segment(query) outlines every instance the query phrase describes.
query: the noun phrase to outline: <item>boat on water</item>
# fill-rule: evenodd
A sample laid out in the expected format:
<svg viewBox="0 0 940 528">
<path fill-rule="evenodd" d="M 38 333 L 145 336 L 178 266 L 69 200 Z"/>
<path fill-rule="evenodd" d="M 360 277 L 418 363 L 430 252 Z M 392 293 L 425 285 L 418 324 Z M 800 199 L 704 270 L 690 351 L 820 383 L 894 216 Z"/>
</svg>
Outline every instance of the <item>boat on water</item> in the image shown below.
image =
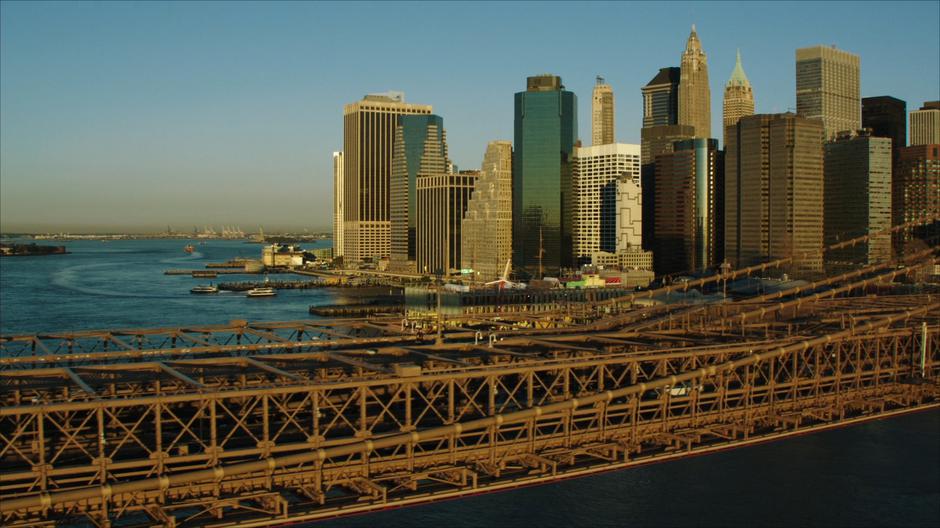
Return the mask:
<svg viewBox="0 0 940 528">
<path fill-rule="evenodd" d="M 195 251 L 195 247 L 191 244 L 189 244 L 184 247 L 184 252 L 190 254 L 194 252 Z"/>
<path fill-rule="evenodd" d="M 247 297 L 267 297 L 274 296 L 277 294 L 274 288 L 268 287 L 258 287 L 247 291 Z"/>
<path fill-rule="evenodd" d="M 193 294 L 207 294 L 218 293 L 219 291 L 218 287 L 210 284 L 211 285 L 199 285 L 191 289 L 190 292 Z"/>
</svg>

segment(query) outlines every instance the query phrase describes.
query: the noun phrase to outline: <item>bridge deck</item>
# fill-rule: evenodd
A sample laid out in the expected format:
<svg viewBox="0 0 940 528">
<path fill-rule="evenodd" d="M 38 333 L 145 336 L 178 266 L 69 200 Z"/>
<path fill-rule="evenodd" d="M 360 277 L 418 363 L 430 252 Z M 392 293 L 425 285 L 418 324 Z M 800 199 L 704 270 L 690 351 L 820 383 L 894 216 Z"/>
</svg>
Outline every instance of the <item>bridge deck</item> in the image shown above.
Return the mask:
<svg viewBox="0 0 940 528">
<path fill-rule="evenodd" d="M 940 398 L 940 298 L 929 294 L 890 294 L 883 284 L 898 272 L 883 269 L 786 295 L 704 305 L 583 307 L 545 314 L 510 314 L 497 319 L 465 317 L 449 321 L 442 340 L 400 319 L 309 320 L 174 328 L 130 329 L 0 337 L 0 514 L 4 526 L 51 522 L 96 525 L 266 525 L 473 493 L 729 447 L 936 405 Z"/>
</svg>

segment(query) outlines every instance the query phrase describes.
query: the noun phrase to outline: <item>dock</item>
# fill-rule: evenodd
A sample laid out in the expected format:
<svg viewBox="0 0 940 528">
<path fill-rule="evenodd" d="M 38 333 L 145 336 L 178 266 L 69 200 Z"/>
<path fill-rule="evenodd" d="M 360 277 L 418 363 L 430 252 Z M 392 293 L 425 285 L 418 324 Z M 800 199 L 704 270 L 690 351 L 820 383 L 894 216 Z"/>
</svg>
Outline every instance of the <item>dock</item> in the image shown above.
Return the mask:
<svg viewBox="0 0 940 528">
<path fill-rule="evenodd" d="M 276 280 L 274 281 L 251 281 L 229 282 L 223 282 L 218 284 L 219 290 L 240 292 L 257 288 L 268 287 L 276 289 L 310 289 L 327 287 L 329 286 L 318 281 L 306 280 Z"/>
<path fill-rule="evenodd" d="M 197 278 L 214 277 L 218 275 L 251 274 L 258 274 L 258 272 L 248 272 L 242 269 L 237 270 L 233 269 L 198 270 L 188 269 L 170 269 L 164 271 L 164 275 L 189 275 Z"/>
</svg>

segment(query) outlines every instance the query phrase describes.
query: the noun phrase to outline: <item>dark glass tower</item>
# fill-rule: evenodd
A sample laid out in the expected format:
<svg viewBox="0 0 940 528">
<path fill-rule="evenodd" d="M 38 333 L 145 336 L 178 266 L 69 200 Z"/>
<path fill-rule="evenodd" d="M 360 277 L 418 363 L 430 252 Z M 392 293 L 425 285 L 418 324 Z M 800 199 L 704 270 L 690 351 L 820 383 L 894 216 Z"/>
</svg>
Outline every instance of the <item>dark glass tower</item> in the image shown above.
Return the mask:
<svg viewBox="0 0 940 528">
<path fill-rule="evenodd" d="M 889 96 L 879 96 L 862 98 L 862 128 L 871 128 L 873 136 L 892 138 L 892 159 L 896 160 L 898 149 L 905 147 L 907 142 L 907 114 L 905 101 Z"/>
<path fill-rule="evenodd" d="M 575 93 L 564 90 L 560 77 L 548 75 L 527 78 L 527 90 L 515 94 L 513 173 L 513 266 L 521 276 L 541 278 L 539 274 L 558 274 L 562 268 L 572 267 L 573 233 L 573 206 L 571 178 L 571 166 L 574 146 L 577 139 L 577 99 Z"/>
<path fill-rule="evenodd" d="M 395 129 L 390 187 L 391 259 L 396 262 L 414 261 L 416 257 L 416 180 L 420 171 L 430 173 L 436 171 L 443 173 L 445 167 L 430 167 L 426 155 L 426 144 L 430 138 L 441 158 L 447 158 L 443 122 L 441 116 L 432 115 L 402 115 L 397 117 L 398 121 Z"/>
</svg>

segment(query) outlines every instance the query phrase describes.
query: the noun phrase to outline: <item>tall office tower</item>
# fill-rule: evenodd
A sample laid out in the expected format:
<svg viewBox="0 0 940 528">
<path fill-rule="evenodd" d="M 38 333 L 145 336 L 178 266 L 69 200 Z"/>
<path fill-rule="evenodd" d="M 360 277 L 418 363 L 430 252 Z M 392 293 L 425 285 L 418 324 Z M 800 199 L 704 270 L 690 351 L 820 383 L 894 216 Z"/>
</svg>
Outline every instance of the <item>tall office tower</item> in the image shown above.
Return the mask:
<svg viewBox="0 0 940 528">
<path fill-rule="evenodd" d="M 824 145 L 824 244 L 828 245 L 886 229 L 891 228 L 891 216 L 892 142 L 890 138 L 874 137 L 863 131 L 854 133 L 846 132 L 840 133 L 834 141 L 828 142 Z M 826 255 L 827 267 L 831 271 L 846 271 L 866 265 L 888 261 L 891 257 L 891 237 L 889 233 L 874 236 L 871 240 L 853 246 L 830 251 Z"/>
<path fill-rule="evenodd" d="M 656 200 L 656 179 L 655 160 L 658 155 L 673 152 L 675 142 L 694 138 L 694 127 L 687 125 L 659 125 L 641 128 L 641 186 L 643 210 L 643 247 L 647 250 L 654 250 L 656 215 L 655 206 Z"/>
<path fill-rule="evenodd" d="M 832 139 L 840 131 L 857 130 L 861 127 L 860 80 L 860 60 L 858 55 L 833 47 L 815 46 L 796 50 L 796 91 L 797 113 L 806 118 L 821 119 L 824 125 L 825 139 Z"/>
<path fill-rule="evenodd" d="M 910 135 L 911 145 L 927 145 L 940 144 L 940 101 L 925 102 L 925 105 L 916 111 L 910 113 Z"/>
<path fill-rule="evenodd" d="M 344 259 L 347 264 L 355 264 L 364 260 L 384 257 L 390 255 L 390 182 L 394 135 L 399 116 L 407 114 L 431 114 L 432 106 L 404 103 L 404 93 L 390 92 L 385 94 L 371 94 L 359 101 L 344 106 L 344 215 Z"/>
<path fill-rule="evenodd" d="M 677 67 L 664 67 L 641 89 L 643 100 L 643 128 L 660 125 L 674 125 L 678 123 L 678 98 L 681 69 Z"/>
<path fill-rule="evenodd" d="M 661 69 L 641 90 L 643 101 L 643 126 L 641 130 L 641 162 L 642 166 L 641 191 L 643 195 L 643 241 L 644 249 L 651 250 L 654 239 L 655 221 L 654 205 L 655 201 L 655 156 L 660 153 L 671 151 L 673 143 L 678 140 L 694 137 L 694 127 L 678 125 L 678 98 L 681 69 L 677 67 L 667 67 Z"/>
<path fill-rule="evenodd" d="M 617 179 L 616 183 L 615 214 L 615 232 L 616 238 L 613 249 L 618 253 L 642 250 L 642 195 L 641 188 L 635 179 Z"/>
<path fill-rule="evenodd" d="M 755 114 L 755 106 L 752 88 L 744 72 L 741 62 L 740 51 L 737 51 L 735 66 L 725 88 L 723 104 L 723 146 L 727 145 L 729 127 L 737 123 L 741 117 Z"/>
<path fill-rule="evenodd" d="M 441 116 L 431 115 L 400 115 L 395 130 L 392 157 L 392 170 L 390 180 L 390 229 L 391 233 L 390 268 L 395 271 L 411 273 L 416 272 L 416 232 L 417 228 L 416 193 L 418 174 L 431 175 L 448 172 L 446 168 L 447 155 L 446 146 L 446 134 Z M 443 159 L 444 165 L 440 165 Z"/>
<path fill-rule="evenodd" d="M 474 277 L 483 280 L 492 280 L 499 277 L 512 255 L 512 144 L 508 141 L 491 141 L 488 145 L 484 156 L 481 173 L 475 184 L 462 224 L 461 239 L 461 269 L 474 269 Z"/>
<path fill-rule="evenodd" d="M 614 95 L 611 86 L 605 82 L 603 77 L 597 76 L 595 85 L 592 96 L 592 145 L 603 145 L 610 144 L 615 142 L 614 125 L 615 114 L 614 105 Z"/>
<path fill-rule="evenodd" d="M 940 214 L 940 144 L 912 145 L 899 150 L 899 158 L 892 181 L 892 224 L 897 225 L 915 221 Z M 926 226 L 906 229 L 899 233 L 895 240 L 895 251 L 900 252 L 905 251 L 910 241 L 915 238 L 921 239 L 931 246 L 937 246 L 940 235 L 940 221 L 935 221 Z"/>
<path fill-rule="evenodd" d="M 725 182 L 726 186 L 725 211 L 725 256 L 727 261 L 737 267 L 747 266 L 764 258 L 769 252 L 768 230 L 769 226 L 769 125 L 775 114 L 758 114 L 741 118 L 737 124 L 727 127 L 725 150 Z"/>
<path fill-rule="evenodd" d="M 654 248 L 653 252 L 654 268 L 657 274 L 667 274 L 685 271 L 699 271 L 715 266 L 721 262 L 723 251 L 720 228 L 723 170 L 724 165 L 723 156 L 715 139 L 696 138 L 677 142 L 674 152 L 662 154 L 656 157 L 656 173 L 657 181 L 655 199 L 656 220 Z"/>
<path fill-rule="evenodd" d="M 344 169 L 344 159 L 343 152 L 333 152 L 332 160 L 333 164 L 334 187 L 333 191 L 334 197 L 333 232 L 333 257 L 343 257 L 344 253 Z"/>
<path fill-rule="evenodd" d="M 907 129 L 906 124 L 907 114 L 905 101 L 888 96 L 862 98 L 862 128 L 871 129 L 871 136 L 892 139 L 892 152 L 896 158 L 898 148 L 906 146 L 907 140 Z"/>
<path fill-rule="evenodd" d="M 416 257 L 417 268 L 420 273 L 441 274 L 448 274 L 461 263 L 461 239 L 462 221 L 476 181 L 480 175 L 480 171 L 461 171 L 456 173 L 445 172 L 425 175 L 420 173 L 417 179 L 417 245 Z"/>
<path fill-rule="evenodd" d="M 708 76 L 707 57 L 703 50 L 693 24 L 687 43 L 686 48 L 682 55 L 680 67 L 681 71 L 678 93 L 678 124 L 689 125 L 695 128 L 695 138 L 711 138 L 711 103 Z"/>
<path fill-rule="evenodd" d="M 588 147 L 576 147 L 574 151 L 572 174 L 572 180 L 575 205 L 573 218 L 574 244 L 573 260 L 578 266 L 589 262 L 593 253 L 600 250 L 614 252 L 616 248 L 616 214 L 617 180 L 632 180 L 638 187 L 640 183 L 640 145 L 613 143 Z"/>
<path fill-rule="evenodd" d="M 803 252 L 821 250 L 823 238 L 823 129 L 821 120 L 786 114 L 758 114 L 741 118 L 738 123 L 730 128 L 725 169 L 725 257 L 734 266 L 739 268 L 774 258 L 802 256 L 788 270 L 799 272 L 816 272 L 822 269 L 821 255 L 802 257 Z"/>
<path fill-rule="evenodd" d="M 522 275 L 531 277 L 546 273 L 554 274 L 572 266 L 573 232 L 573 206 L 571 178 L 571 166 L 574 147 L 577 136 L 577 96 L 564 88 L 559 77 L 548 74 L 527 78 L 527 91 L 515 93 L 513 172 L 513 265 Z"/>
</svg>

